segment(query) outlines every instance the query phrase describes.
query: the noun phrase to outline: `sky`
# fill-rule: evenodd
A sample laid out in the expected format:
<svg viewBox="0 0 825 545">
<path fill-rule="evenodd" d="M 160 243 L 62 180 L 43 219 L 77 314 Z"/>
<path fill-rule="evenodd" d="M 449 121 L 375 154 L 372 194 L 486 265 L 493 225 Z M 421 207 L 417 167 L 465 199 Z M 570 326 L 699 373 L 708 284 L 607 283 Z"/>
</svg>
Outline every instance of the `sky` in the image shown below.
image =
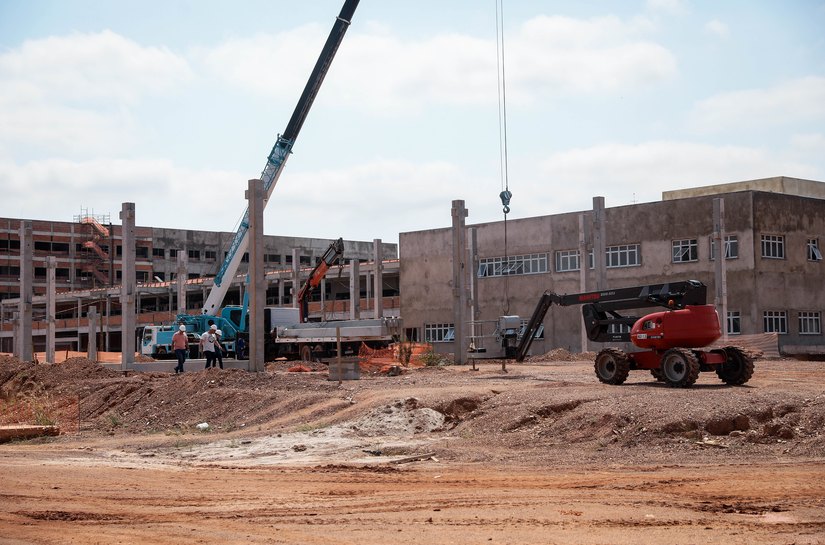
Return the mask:
<svg viewBox="0 0 825 545">
<path fill-rule="evenodd" d="M 603 196 L 607 207 L 660 200 L 663 191 L 776 176 L 825 180 L 825 0 L 654 0 L 622 1 L 502 0 L 498 20 L 503 31 L 503 62 L 497 46 L 497 0 L 362 0 L 264 213 L 265 234 L 332 239 L 397 242 L 399 233 L 450 226 L 452 200 L 464 199 L 470 224 L 504 219 L 499 193 L 506 186 L 513 193 L 508 220 L 592 209 L 593 196 Z M 0 0 L 0 213 L 2 217 L 70 221 L 82 212 L 107 215 L 118 225 L 122 203 L 134 202 L 138 226 L 235 232 L 246 207 L 247 180 L 259 177 L 278 134 L 284 129 L 344 0 L 283 1 L 145 0 L 140 2 L 85 0 Z"/>
</svg>

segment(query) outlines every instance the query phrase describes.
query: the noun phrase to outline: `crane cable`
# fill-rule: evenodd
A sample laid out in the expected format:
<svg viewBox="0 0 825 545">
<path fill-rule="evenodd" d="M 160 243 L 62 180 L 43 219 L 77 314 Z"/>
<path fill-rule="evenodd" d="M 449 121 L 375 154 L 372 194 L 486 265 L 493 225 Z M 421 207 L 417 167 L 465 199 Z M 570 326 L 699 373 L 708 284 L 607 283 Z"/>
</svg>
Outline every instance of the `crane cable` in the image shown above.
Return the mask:
<svg viewBox="0 0 825 545">
<path fill-rule="evenodd" d="M 512 194 L 509 188 L 507 135 L 506 97 L 503 18 L 503 0 L 496 0 L 496 35 L 498 108 L 499 128 L 500 174 L 502 191 L 499 196 L 502 202 L 504 218 L 504 258 L 501 271 L 505 276 L 504 294 L 505 298 L 504 314 L 509 314 L 509 282 L 507 277 L 509 273 L 509 265 L 507 230 L 507 215 L 510 211 L 509 205 Z"/>
</svg>

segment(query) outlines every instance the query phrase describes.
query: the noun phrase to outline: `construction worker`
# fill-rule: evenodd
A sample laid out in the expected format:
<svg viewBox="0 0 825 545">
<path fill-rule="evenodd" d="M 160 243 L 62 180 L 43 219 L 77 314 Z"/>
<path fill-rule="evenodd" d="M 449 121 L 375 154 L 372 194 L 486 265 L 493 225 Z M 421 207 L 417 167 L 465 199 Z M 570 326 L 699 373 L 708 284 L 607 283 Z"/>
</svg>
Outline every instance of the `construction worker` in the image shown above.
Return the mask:
<svg viewBox="0 0 825 545">
<path fill-rule="evenodd" d="M 216 348 L 215 355 L 218 363 L 221 369 L 223 369 L 223 363 L 222 356 L 224 349 L 220 342 L 222 336 L 222 332 L 220 329 L 216 329 L 215 333 L 216 339 Z"/>
<path fill-rule="evenodd" d="M 216 334 L 217 328 L 215 324 L 211 325 L 209 330 L 203 333 L 200 338 L 200 346 L 206 359 L 205 368 L 206 370 L 215 365 L 217 346 L 216 348 L 217 341 Z"/>
<path fill-rule="evenodd" d="M 183 363 L 185 362 L 188 348 L 188 339 L 186 333 L 186 325 L 181 324 L 178 331 L 172 336 L 172 347 L 175 352 L 178 361 L 177 365 L 174 369 L 176 374 L 185 372 L 184 371 Z"/>
</svg>

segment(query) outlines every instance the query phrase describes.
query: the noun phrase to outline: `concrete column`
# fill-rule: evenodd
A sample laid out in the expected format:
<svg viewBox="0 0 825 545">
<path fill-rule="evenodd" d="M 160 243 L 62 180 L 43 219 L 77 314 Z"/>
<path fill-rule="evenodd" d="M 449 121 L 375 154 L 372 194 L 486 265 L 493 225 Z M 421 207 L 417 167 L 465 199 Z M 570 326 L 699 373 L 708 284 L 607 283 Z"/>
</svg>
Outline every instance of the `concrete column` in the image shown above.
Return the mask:
<svg viewBox="0 0 825 545">
<path fill-rule="evenodd" d="M 713 237 L 715 245 L 715 261 L 714 265 L 715 287 L 715 292 L 714 303 L 719 314 L 720 322 L 723 338 L 727 338 L 728 334 L 727 321 L 727 294 L 725 232 L 725 221 L 724 198 L 713 198 L 713 220 L 714 226 Z"/>
<path fill-rule="evenodd" d="M 606 270 L 606 232 L 604 216 L 605 210 L 605 202 L 604 197 L 593 197 L 593 245 L 594 262 L 596 285 L 596 290 L 602 290 L 607 289 Z M 587 261 L 585 255 L 585 266 L 588 266 Z"/>
<path fill-rule="evenodd" d="M 468 215 L 464 200 L 453 200 L 451 215 L 452 215 L 453 285 L 454 333 L 454 360 L 456 364 L 464 364 L 467 360 L 466 332 L 467 320 L 467 298 L 464 269 L 466 268 L 466 236 L 465 219 Z"/>
<path fill-rule="evenodd" d="M 87 358 L 91 361 L 97 362 L 97 337 L 96 333 L 98 320 L 98 314 L 95 306 L 90 306 L 87 313 L 88 323 L 88 333 L 87 354 Z"/>
<path fill-rule="evenodd" d="M 355 320 L 360 319 L 360 263 L 358 259 L 350 259 L 350 319 Z"/>
<path fill-rule="evenodd" d="M 135 203 L 122 203 L 122 209 L 119 216 L 122 222 L 122 253 L 121 260 L 122 281 L 120 298 L 122 311 L 121 322 L 121 370 L 126 371 L 133 367 L 135 356 L 136 306 L 135 241 Z"/>
<path fill-rule="evenodd" d="M 589 235 L 588 223 L 585 214 L 580 214 L 578 218 L 579 236 L 578 241 L 579 263 L 579 292 L 583 293 L 588 291 L 588 251 L 587 242 Z M 581 352 L 586 352 L 588 349 L 588 339 L 584 320 L 580 320 Z"/>
<path fill-rule="evenodd" d="M 260 372 L 264 371 L 265 357 L 264 311 L 266 295 L 266 286 L 264 266 L 264 248 L 263 215 L 265 193 L 262 180 L 253 179 L 248 181 L 248 189 L 245 196 L 248 201 L 249 220 L 248 243 L 247 250 L 249 254 L 248 274 L 249 280 L 249 365 L 251 371 Z"/>
<path fill-rule="evenodd" d="M 32 221 L 25 220 L 21 222 L 19 237 L 20 237 L 20 296 L 18 308 L 19 322 L 19 352 L 18 356 L 21 361 L 33 361 L 33 353 L 32 315 L 33 297 L 33 230 Z"/>
<path fill-rule="evenodd" d="M 381 239 L 374 239 L 373 244 L 374 268 L 374 318 L 379 319 L 383 317 L 383 251 Z"/>
<path fill-rule="evenodd" d="M 56 258 L 53 256 L 47 256 L 47 276 L 46 307 L 46 313 L 47 331 L 45 349 L 45 358 L 48 363 L 55 363 L 55 346 L 56 326 L 55 322 L 56 306 Z"/>
<path fill-rule="evenodd" d="M 284 301 L 285 281 L 279 277 L 276 282 L 277 282 L 277 286 L 278 296 L 277 305 L 282 307 Z"/>
<path fill-rule="evenodd" d="M 107 293 L 106 298 L 106 309 L 105 332 L 105 351 L 110 351 L 110 339 L 111 327 L 110 323 L 111 317 L 111 298 Z"/>
<path fill-rule="evenodd" d="M 187 304 L 186 284 L 188 277 L 188 251 L 177 251 L 177 260 L 176 283 L 178 304 L 177 305 L 177 314 L 186 314 Z"/>
<path fill-rule="evenodd" d="M 478 253 L 477 229 L 471 226 L 467 231 L 468 245 L 467 249 L 468 253 L 467 259 L 468 267 L 467 266 L 469 293 L 468 300 L 469 306 L 471 325 L 469 333 L 475 348 L 479 348 L 475 344 L 475 338 L 478 333 L 476 323 L 480 317 L 480 311 L 478 299 L 478 278 L 477 273 L 479 264 Z"/>
<path fill-rule="evenodd" d="M 321 304 L 321 320 L 325 321 L 327 320 L 326 316 L 325 307 L 326 278 L 322 278 L 319 286 L 320 290 Z"/>
<path fill-rule="evenodd" d="M 297 295 L 301 285 L 300 282 L 300 266 L 299 262 L 300 260 L 299 253 L 297 248 L 292 248 L 292 285 L 291 294 L 292 308 L 298 308 Z"/>
</svg>

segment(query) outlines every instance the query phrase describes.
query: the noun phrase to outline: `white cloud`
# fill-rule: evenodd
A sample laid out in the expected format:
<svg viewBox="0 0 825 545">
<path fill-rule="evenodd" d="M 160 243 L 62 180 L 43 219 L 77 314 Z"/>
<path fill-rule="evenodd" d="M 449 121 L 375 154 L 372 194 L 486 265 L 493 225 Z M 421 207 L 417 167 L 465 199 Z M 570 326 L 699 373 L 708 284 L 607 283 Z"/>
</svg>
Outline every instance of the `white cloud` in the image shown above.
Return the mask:
<svg viewBox="0 0 825 545">
<path fill-rule="evenodd" d="M 729 30 L 728 25 L 718 20 L 714 19 L 706 23 L 704 28 L 707 33 L 714 35 L 721 38 L 727 38 L 729 35 Z"/>
<path fill-rule="evenodd" d="M 401 40 L 382 27 L 369 25 L 363 30 L 351 30 L 341 47 L 325 86 L 325 95 L 334 96 L 337 102 L 382 113 L 418 113 L 426 103 L 457 104 L 496 104 L 496 44 L 493 38 L 483 39 L 461 34 L 441 34 L 414 41 Z M 650 23 L 642 18 L 626 22 L 614 17 L 579 20 L 570 18 L 540 16 L 526 22 L 513 35 L 506 38 L 506 62 L 508 97 L 516 103 L 532 103 L 565 93 L 601 93 L 648 85 L 673 78 L 677 71 L 675 58 L 666 48 L 639 37 L 650 30 Z M 269 97 L 293 97 L 306 79 L 323 42 L 324 30 L 314 25 L 300 28 L 287 34 L 257 36 L 227 41 L 215 48 L 199 50 L 196 55 L 213 76 Z M 279 70 L 261 69 L 276 62 Z"/>
<path fill-rule="evenodd" d="M 740 146 L 715 146 L 686 142 L 661 141 L 644 143 L 636 145 L 608 144 L 556 153 L 541 163 L 538 177 L 527 189 L 533 195 L 529 202 L 534 214 L 545 213 L 550 206 L 555 211 L 569 211 L 587 209 L 591 206 L 593 196 L 604 196 L 608 206 L 615 206 L 660 200 L 662 191 L 781 175 L 816 179 L 823 176 L 822 165 L 815 154 L 794 158 L 788 155 L 763 149 Z"/>
<path fill-rule="evenodd" d="M 93 34 L 77 34 L 26 41 L 19 47 L 0 54 L 0 146 L 26 147 L 28 151 L 39 148 L 70 155 L 77 153 L 108 153 L 129 144 L 134 123 L 130 111 L 143 96 L 171 92 L 193 76 L 187 61 L 164 48 L 144 47 L 109 30 Z"/>
<path fill-rule="evenodd" d="M 811 76 L 784 82 L 771 88 L 744 90 L 720 94 L 699 102 L 691 114 L 690 124 L 693 128 L 704 131 L 735 130 L 757 127 L 764 128 L 796 122 L 825 119 L 825 77 Z"/>
</svg>

